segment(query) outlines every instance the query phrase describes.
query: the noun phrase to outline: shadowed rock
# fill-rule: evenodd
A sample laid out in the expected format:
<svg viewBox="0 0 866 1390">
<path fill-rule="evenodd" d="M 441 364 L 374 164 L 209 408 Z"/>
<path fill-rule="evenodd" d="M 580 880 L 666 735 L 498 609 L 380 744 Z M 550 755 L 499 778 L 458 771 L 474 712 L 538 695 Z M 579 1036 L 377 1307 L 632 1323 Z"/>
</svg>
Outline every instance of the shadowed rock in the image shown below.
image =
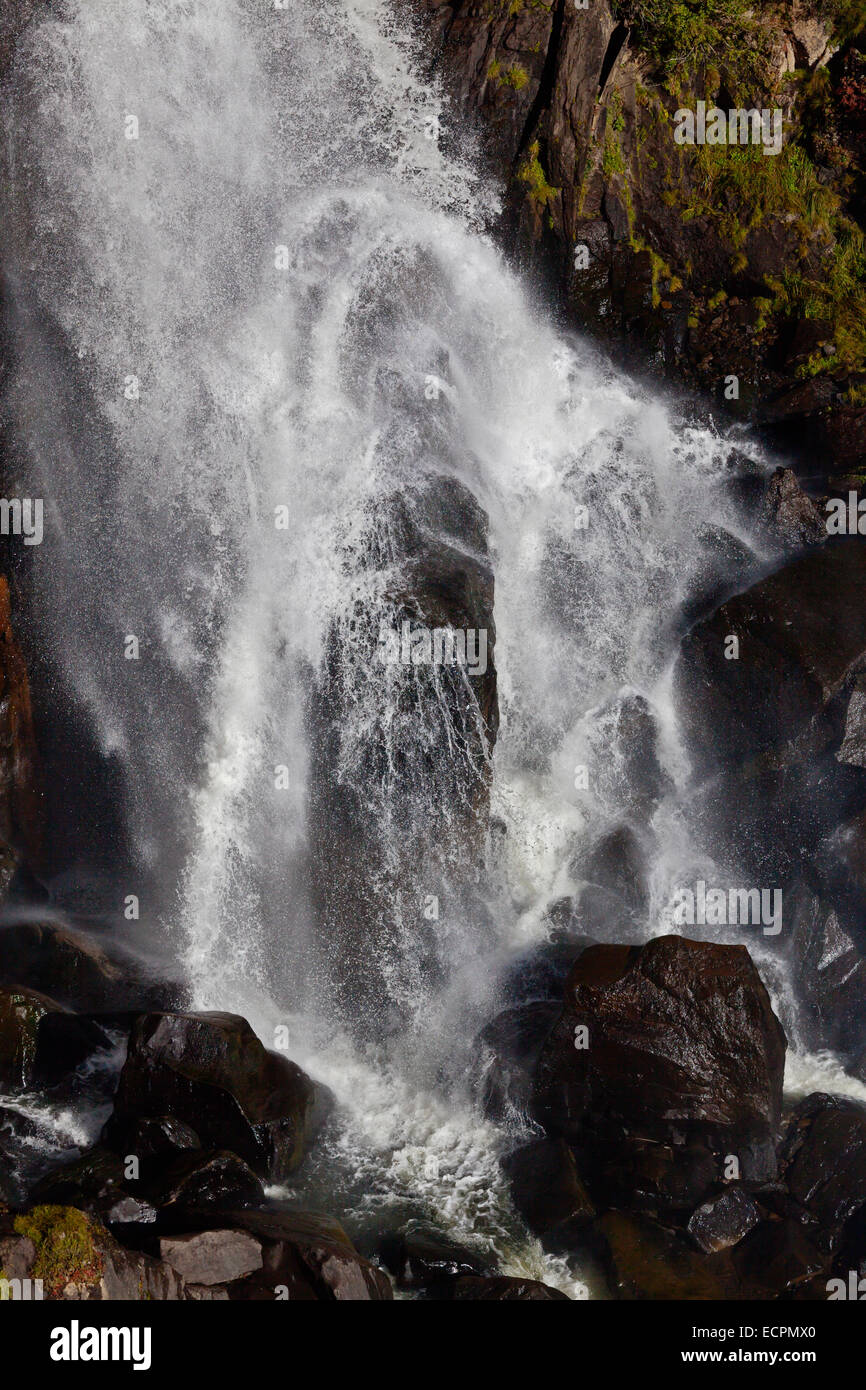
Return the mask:
<svg viewBox="0 0 866 1390">
<path fill-rule="evenodd" d="M 595 1199 L 634 1200 L 643 1194 L 663 1203 L 696 1205 L 714 1178 L 722 1178 L 725 1158 L 735 1157 L 742 1177 L 768 1179 L 775 1173 L 774 1136 L 781 1112 L 785 1038 L 765 988 L 745 948 L 702 943 L 668 935 L 639 948 L 596 945 L 583 953 L 568 978 L 563 1014 L 547 1038 L 536 1069 L 534 1111 L 549 1133 L 565 1138 L 577 1151 L 580 1170 Z"/>
<path fill-rule="evenodd" d="M 121 1073 L 115 1104 L 117 1118 L 171 1115 L 191 1127 L 208 1148 L 232 1148 L 256 1173 L 279 1182 L 299 1165 L 312 1127 L 316 1088 L 303 1071 L 285 1057 L 266 1051 L 244 1019 L 230 1014 L 150 1014 L 139 1018 L 132 1030 L 126 1062 Z"/>
</svg>

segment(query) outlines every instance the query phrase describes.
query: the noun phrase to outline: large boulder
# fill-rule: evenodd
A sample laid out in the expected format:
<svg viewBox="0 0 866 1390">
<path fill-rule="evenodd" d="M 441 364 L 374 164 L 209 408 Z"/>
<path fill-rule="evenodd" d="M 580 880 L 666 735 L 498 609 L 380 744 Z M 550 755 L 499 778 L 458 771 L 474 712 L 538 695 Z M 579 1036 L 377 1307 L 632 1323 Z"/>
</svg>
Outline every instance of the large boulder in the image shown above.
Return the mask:
<svg viewBox="0 0 866 1390">
<path fill-rule="evenodd" d="M 525 1116 L 530 1107 L 534 1070 L 546 1038 L 561 1013 L 561 1004 L 552 1000 L 536 1000 L 498 1014 L 480 1033 L 476 1042 L 477 1053 L 473 1075 L 473 1088 L 485 1114 L 494 1121 L 505 1122 Z"/>
<path fill-rule="evenodd" d="M 797 1022 L 801 1038 L 811 1047 L 849 1051 L 863 1045 L 863 1022 L 866 1017 L 866 962 L 856 940 L 842 901 L 835 901 L 799 882 L 786 896 L 785 915 L 790 933 L 791 979 L 801 1007 Z"/>
<path fill-rule="evenodd" d="M 816 868 L 816 852 L 844 822 L 852 821 L 866 810 L 866 775 L 859 750 L 864 736 L 863 675 L 866 671 L 866 547 L 860 539 L 832 541 L 797 558 L 722 605 L 712 616 L 697 624 L 684 639 L 674 678 L 681 725 L 696 778 L 704 784 L 694 802 L 694 814 L 706 834 L 715 836 L 721 853 L 759 884 L 781 886 Z"/>
<path fill-rule="evenodd" d="M 502 1166 L 509 1179 L 512 1201 L 531 1231 L 543 1238 L 546 1244 L 558 1248 L 567 1248 L 582 1236 L 596 1213 L 579 1175 L 573 1154 L 564 1140 L 542 1138 L 521 1146 L 502 1160 Z"/>
<path fill-rule="evenodd" d="M 127 1182 L 123 1159 L 100 1146 L 95 1146 L 69 1163 L 51 1172 L 39 1180 L 29 1193 L 30 1200 L 41 1206 L 78 1208 L 107 1224 L 118 1225 L 130 1222 L 138 1224 L 151 1223 L 156 1220 L 157 1209 L 139 1184 Z"/>
<path fill-rule="evenodd" d="M 121 1155 L 99 1144 L 71 1162 L 42 1177 L 30 1193 L 31 1200 L 42 1204 L 67 1205 L 89 1212 L 111 1226 L 160 1224 L 161 1228 L 176 1228 L 188 1215 L 259 1205 L 265 1200 L 262 1182 L 242 1159 L 228 1150 L 203 1150 L 200 1146 L 166 1151 L 149 1157 L 131 1150 Z"/>
<path fill-rule="evenodd" d="M 174 1014 L 145 1014 L 134 1023 L 115 1101 L 117 1118 L 172 1116 L 192 1128 L 207 1148 L 230 1149 L 242 1158 L 255 1172 L 275 1182 L 283 1180 L 299 1165 L 315 1119 L 316 1089 L 309 1077 L 291 1061 L 264 1048 L 245 1019 L 228 1013 Z"/>
<path fill-rule="evenodd" d="M 794 1112 L 781 1154 L 783 1171 L 791 1198 L 797 1203 L 807 1223 L 817 1229 L 816 1240 L 822 1249 L 836 1251 L 850 1234 L 857 1234 L 861 1218 L 866 1209 L 866 1106 L 844 1098 L 817 1093 L 803 1100 Z M 860 1255 L 866 1254 L 866 1241 L 860 1241 Z"/>
<path fill-rule="evenodd" d="M 159 1241 L 160 1255 L 163 1261 L 177 1271 L 188 1284 L 207 1286 L 233 1282 L 262 1268 L 262 1244 L 248 1232 L 231 1229 L 212 1229 L 163 1237 Z"/>
<path fill-rule="evenodd" d="M 563 1014 L 546 1040 L 535 1074 L 534 1113 L 549 1132 L 571 1143 L 593 1198 L 650 1205 L 694 1207 L 717 1180 L 735 1177 L 765 1181 L 775 1174 L 775 1136 L 781 1112 L 786 1037 L 747 950 L 670 936 L 654 939 L 641 948 L 595 945 L 582 954 L 567 981 Z"/>
</svg>

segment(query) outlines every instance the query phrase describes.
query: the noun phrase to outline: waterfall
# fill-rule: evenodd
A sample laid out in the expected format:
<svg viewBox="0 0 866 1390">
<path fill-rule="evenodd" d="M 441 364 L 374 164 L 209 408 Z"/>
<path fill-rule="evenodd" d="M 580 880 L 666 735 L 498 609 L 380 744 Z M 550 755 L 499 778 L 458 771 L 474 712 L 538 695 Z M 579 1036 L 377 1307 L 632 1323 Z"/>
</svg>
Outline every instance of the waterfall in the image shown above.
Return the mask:
<svg viewBox="0 0 866 1390">
<path fill-rule="evenodd" d="M 34 558 L 35 610 L 54 668 L 122 782 L 129 880 L 108 888 L 113 912 L 129 892 L 141 899 L 140 943 L 156 942 L 180 964 L 196 1007 L 242 1011 L 271 1046 L 274 1027 L 289 1024 L 291 1055 L 335 1089 L 344 1121 L 305 1176 L 305 1191 L 356 1213 L 417 1202 L 471 1240 L 483 1232 L 513 1271 L 532 1269 L 571 1288 L 574 1272 L 542 1256 L 511 1213 L 495 1156 L 502 1139 L 476 1114 L 460 1083 L 504 961 L 544 937 L 549 909 L 580 886 L 580 854 L 635 801 L 625 717 L 637 702 L 649 713 L 668 790 L 653 815 L 656 852 L 644 934 L 656 935 L 677 873 L 704 862 L 677 794 L 689 772 L 677 736 L 669 679 L 684 605 L 704 583 L 713 546 L 761 546 L 745 532 L 730 489 L 732 441 L 553 328 L 489 236 L 498 201 L 440 88 L 423 76 L 413 26 L 386 0 L 138 0 L 65 0 L 32 23 L 17 52 L 5 149 L 10 313 L 19 361 L 10 394 L 28 492 L 46 499 L 45 539 Z M 396 498 L 415 516 L 426 486 L 444 480 L 475 500 L 488 518 L 487 557 L 493 575 L 499 729 L 496 741 L 467 695 L 465 728 L 455 726 L 453 693 L 426 687 L 407 713 L 408 676 L 370 657 L 401 570 L 392 521 Z M 447 910 L 420 927 L 416 901 L 393 907 L 386 941 L 365 940 L 398 1010 L 384 1036 L 360 1042 L 329 1009 L 316 878 L 314 706 L 337 682 L 342 700 L 334 767 L 376 828 L 375 857 L 387 893 L 406 883 L 425 825 L 437 831 L 411 892 L 443 898 Z M 470 873 L 460 866 L 458 800 L 481 789 L 491 808 Z M 437 782 L 444 747 L 467 765 L 461 780 Z M 576 771 L 591 764 L 598 774 L 585 786 Z"/>
</svg>

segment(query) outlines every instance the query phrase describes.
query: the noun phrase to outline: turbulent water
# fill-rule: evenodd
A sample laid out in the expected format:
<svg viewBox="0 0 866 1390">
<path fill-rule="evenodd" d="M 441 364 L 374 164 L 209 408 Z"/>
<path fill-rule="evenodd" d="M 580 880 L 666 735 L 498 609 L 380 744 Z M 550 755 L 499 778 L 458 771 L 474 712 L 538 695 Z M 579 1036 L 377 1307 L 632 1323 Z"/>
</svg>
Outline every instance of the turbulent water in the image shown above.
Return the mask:
<svg viewBox="0 0 866 1390">
<path fill-rule="evenodd" d="M 422 76 L 419 39 L 390 0 L 292 0 L 282 9 L 259 0 L 69 0 L 32 24 L 19 47 L 5 154 L 12 271 L 10 297 L 21 366 L 12 392 L 26 490 L 46 499 L 46 538 L 34 558 L 37 614 L 63 687 L 95 729 L 101 756 L 121 774 L 130 881 L 110 885 L 117 924 L 128 893 L 141 899 L 136 941 L 176 960 L 198 1007 L 242 1011 L 269 1045 L 286 1024 L 291 1055 L 337 1093 L 338 1116 L 298 1178 L 297 1198 L 342 1215 L 361 1240 L 383 1215 L 428 1215 L 468 1240 L 496 1247 L 506 1272 L 531 1271 L 578 1293 L 586 1274 L 543 1256 L 510 1209 L 496 1156 L 508 1139 L 480 1118 L 465 1085 L 475 1032 L 493 1012 L 508 961 L 547 935 L 546 910 L 579 887 L 579 854 L 630 802 L 628 751 L 619 744 L 620 712 L 638 694 L 653 710 L 669 789 L 652 818 L 658 845 L 644 935 L 663 930 L 672 887 L 713 869 L 691 837 L 670 677 L 684 607 L 736 553 L 760 550 L 744 532 L 729 489 L 731 442 L 616 372 L 584 343 L 557 335 L 488 237 L 498 201 L 437 86 Z M 356 1043 L 324 1008 L 309 880 L 310 692 L 349 613 L 375 613 L 388 579 L 364 554 L 384 499 L 443 474 L 466 484 L 490 518 L 501 726 L 492 761 L 492 827 L 475 904 L 436 924 L 437 988 L 398 962 L 389 975 L 403 1008 L 401 1032 L 379 1042 Z M 393 731 L 395 695 L 381 669 L 360 670 L 341 740 L 340 772 L 369 800 L 363 751 L 373 729 Z M 417 825 L 428 815 L 429 788 L 385 780 L 374 792 L 384 857 L 394 849 L 393 797 L 417 799 Z M 403 923 L 396 946 L 411 955 L 411 924 Z M 420 725 L 443 710 L 419 707 Z"/>
</svg>

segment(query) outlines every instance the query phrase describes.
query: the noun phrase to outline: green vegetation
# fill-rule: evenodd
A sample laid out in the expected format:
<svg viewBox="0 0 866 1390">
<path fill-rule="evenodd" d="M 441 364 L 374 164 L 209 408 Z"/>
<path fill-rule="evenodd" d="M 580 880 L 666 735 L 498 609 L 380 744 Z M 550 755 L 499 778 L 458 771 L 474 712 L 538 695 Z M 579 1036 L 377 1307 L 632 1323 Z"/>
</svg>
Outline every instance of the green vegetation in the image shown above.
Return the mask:
<svg viewBox="0 0 866 1390">
<path fill-rule="evenodd" d="M 836 352 L 835 358 L 806 365 L 801 374 L 808 375 L 840 365 L 862 367 L 866 360 L 866 236 L 861 228 L 847 219 L 840 219 L 836 232 L 836 243 L 823 278 L 818 281 L 800 273 L 787 273 L 778 281 L 769 282 L 775 294 L 774 310 L 803 318 L 826 318 L 832 323 Z"/>
<path fill-rule="evenodd" d="M 739 81 L 753 81 L 764 70 L 768 48 L 767 32 L 756 21 L 749 0 L 615 0 L 614 9 L 617 17 L 633 25 L 633 40 L 649 54 L 660 70 L 670 81 L 683 73 L 690 78 L 702 70 L 713 69 Z M 859 0 L 837 0 L 841 4 L 856 4 Z"/>
<path fill-rule="evenodd" d="M 862 229 L 842 215 L 840 197 L 822 182 L 805 148 L 792 142 L 777 157 L 764 157 L 760 146 L 696 146 L 685 156 L 692 161 L 690 202 L 683 210 L 683 218 L 710 217 L 716 222 L 721 236 L 733 250 L 732 271 L 742 271 L 748 263 L 742 249 L 750 232 L 768 219 L 786 219 L 798 240 L 802 270 L 785 272 L 778 280 L 767 281 L 774 295 L 758 326 L 766 326 L 770 314 L 827 318 L 833 323 L 837 354 L 833 359 L 821 358 L 801 369 L 802 376 L 839 366 L 862 367 L 866 360 L 866 246 Z"/>
<path fill-rule="evenodd" d="M 86 1214 L 75 1208 L 49 1205 L 36 1207 L 15 1219 L 14 1228 L 17 1234 L 28 1237 L 35 1245 L 36 1255 L 31 1277 L 43 1280 L 46 1295 L 56 1298 L 70 1282 L 87 1285 L 97 1282 L 102 1274 L 104 1262 L 95 1240 L 92 1224 Z"/>
<path fill-rule="evenodd" d="M 538 207 L 542 208 L 546 207 L 555 200 L 560 190 L 548 184 L 545 173 L 540 161 L 540 146 L 536 140 L 529 148 L 527 158 L 519 168 L 516 176 L 528 186 L 528 195 Z"/>
<path fill-rule="evenodd" d="M 840 206 L 838 197 L 821 183 L 810 158 L 802 145 L 788 144 L 777 156 L 767 157 L 759 145 L 730 146 L 706 145 L 690 147 L 687 156 L 692 162 L 693 200 L 685 213 L 687 217 L 716 216 L 732 242 L 738 243 L 737 228 L 743 234 L 769 217 L 789 214 L 809 232 L 823 229 L 827 233 Z"/>
<path fill-rule="evenodd" d="M 822 9 L 835 44 L 841 45 L 855 38 L 866 30 L 866 8 L 863 4 L 863 0 L 823 0 Z"/>
<path fill-rule="evenodd" d="M 499 87 L 506 85 L 518 91 L 523 89 L 528 83 L 529 77 L 525 70 L 517 63 L 513 63 L 510 67 L 503 69 L 501 63 L 495 59 L 489 66 L 487 75 L 490 80 L 496 81 Z"/>
</svg>

